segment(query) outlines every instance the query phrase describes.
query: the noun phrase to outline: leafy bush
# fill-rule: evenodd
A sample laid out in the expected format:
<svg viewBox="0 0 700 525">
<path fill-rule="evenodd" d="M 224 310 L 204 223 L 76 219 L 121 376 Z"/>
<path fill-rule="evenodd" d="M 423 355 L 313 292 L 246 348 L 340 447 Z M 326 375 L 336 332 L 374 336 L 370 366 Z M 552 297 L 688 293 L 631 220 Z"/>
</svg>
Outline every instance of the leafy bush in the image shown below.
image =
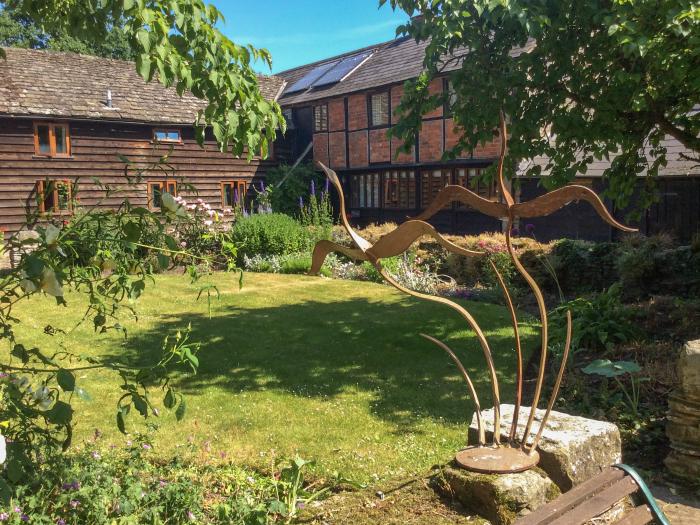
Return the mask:
<svg viewBox="0 0 700 525">
<path fill-rule="evenodd" d="M 258 214 L 240 218 L 233 226 L 231 234 L 232 240 L 237 246 L 240 257 L 259 255 L 282 255 L 302 252 L 310 249 L 318 238 L 323 236 L 323 232 L 312 231 L 301 224 L 291 217 L 280 213 Z"/>
<path fill-rule="evenodd" d="M 307 253 L 299 253 L 297 254 L 275 255 L 255 255 L 250 257 L 244 256 L 243 265 L 246 271 L 260 273 L 304 274 L 308 273 L 311 266 L 311 255 Z M 326 264 L 321 269 L 321 275 L 328 276 L 332 275 Z"/>
<path fill-rule="evenodd" d="M 609 288 L 606 292 L 596 295 L 592 299 L 578 298 L 561 305 L 552 312 L 551 319 L 554 327 L 561 332 L 565 331 L 566 317 L 566 311 L 571 310 L 573 326 L 572 348 L 608 349 L 617 344 L 629 342 L 640 335 L 639 331 L 633 321 L 633 312 L 621 303 L 621 286 L 617 284 Z"/>
<path fill-rule="evenodd" d="M 270 203 L 274 212 L 286 214 L 292 216 L 297 216 L 300 211 L 299 201 L 300 197 L 306 200 L 312 180 L 317 188 L 323 188 L 325 176 L 314 168 L 312 163 L 302 163 L 297 166 L 290 175 L 291 167 L 283 164 L 267 171 L 266 176 L 268 186 Z"/>
</svg>

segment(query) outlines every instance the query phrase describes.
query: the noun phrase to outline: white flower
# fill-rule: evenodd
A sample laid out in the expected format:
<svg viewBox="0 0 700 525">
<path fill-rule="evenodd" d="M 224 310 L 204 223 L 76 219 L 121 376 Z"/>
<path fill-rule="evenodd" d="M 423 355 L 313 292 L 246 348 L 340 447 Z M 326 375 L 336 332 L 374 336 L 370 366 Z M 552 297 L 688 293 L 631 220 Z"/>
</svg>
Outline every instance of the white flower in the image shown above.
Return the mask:
<svg viewBox="0 0 700 525">
<path fill-rule="evenodd" d="M 52 268 L 47 267 L 42 271 L 41 286 L 42 290 L 49 295 L 56 297 L 63 297 L 63 291 L 61 285 L 58 280 L 54 271 Z"/>
<path fill-rule="evenodd" d="M 176 200 L 170 193 L 164 192 L 161 197 L 162 206 L 166 212 L 174 213 L 178 216 L 182 216 L 186 215 L 185 208 L 180 204 Z"/>
<path fill-rule="evenodd" d="M 5 463 L 6 458 L 6 442 L 4 437 L 1 433 L 0 436 L 0 465 Z"/>
<path fill-rule="evenodd" d="M 213 223 L 213 221 L 211 220 L 205 220 L 204 223 L 206 226 L 211 226 Z"/>
</svg>

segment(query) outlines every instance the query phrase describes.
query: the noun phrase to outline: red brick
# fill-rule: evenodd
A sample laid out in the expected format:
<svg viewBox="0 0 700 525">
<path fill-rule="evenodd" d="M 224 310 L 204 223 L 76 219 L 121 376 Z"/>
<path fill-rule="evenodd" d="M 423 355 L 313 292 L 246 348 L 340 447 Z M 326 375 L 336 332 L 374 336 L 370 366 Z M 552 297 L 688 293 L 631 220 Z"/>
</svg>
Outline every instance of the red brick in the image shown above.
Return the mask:
<svg viewBox="0 0 700 525">
<path fill-rule="evenodd" d="M 346 153 L 346 145 L 345 132 L 335 132 L 329 134 L 330 167 L 335 168 L 347 168 Z"/>
<path fill-rule="evenodd" d="M 368 140 L 367 130 L 361 131 L 351 132 L 348 134 L 349 146 L 349 165 L 351 168 L 368 166 L 367 140 Z"/>
<path fill-rule="evenodd" d="M 450 119 L 445 119 L 445 150 L 448 151 L 457 145 L 462 136 L 462 132 L 461 128 L 454 126 L 453 119 L 449 118 Z M 466 158 L 469 156 L 469 152 L 465 150 L 460 153 L 458 158 Z"/>
<path fill-rule="evenodd" d="M 314 161 L 319 161 L 328 166 L 329 162 L 328 147 L 328 133 L 317 133 L 313 135 L 313 145 Z"/>
<path fill-rule="evenodd" d="M 370 131 L 369 137 L 370 139 L 370 162 L 374 163 L 381 162 L 390 162 L 390 150 L 389 139 L 387 136 L 388 129 L 376 129 Z"/>
<path fill-rule="evenodd" d="M 442 93 L 443 83 L 443 79 L 434 79 L 429 86 L 429 93 L 432 95 L 436 95 Z M 428 118 L 441 117 L 443 114 L 443 108 L 441 104 L 439 107 L 428 113 L 422 116 L 424 118 Z"/>
<path fill-rule="evenodd" d="M 404 153 L 402 152 L 397 155 L 399 156 L 395 158 L 396 153 L 402 144 L 401 140 L 397 138 L 391 138 L 391 159 L 392 163 L 400 164 L 415 163 L 415 147 L 412 147 L 410 153 Z"/>
<path fill-rule="evenodd" d="M 498 157 L 500 153 L 500 138 L 495 138 L 494 140 L 483 145 L 478 145 L 475 149 L 473 153 L 473 158 L 486 158 L 490 159 Z"/>
<path fill-rule="evenodd" d="M 398 122 L 399 118 L 399 114 L 397 110 L 404 92 L 403 85 L 402 85 L 392 87 L 391 92 L 391 98 L 392 120 L 393 123 Z"/>
<path fill-rule="evenodd" d="M 334 99 L 328 102 L 329 131 L 345 130 L 345 105 L 344 98 L 337 99 Z"/>
<path fill-rule="evenodd" d="M 419 137 L 419 154 L 421 162 L 432 161 L 437 161 L 441 160 L 443 149 L 442 151 L 443 122 L 441 118 L 440 120 L 426 121 L 423 122 Z"/>
<path fill-rule="evenodd" d="M 364 129 L 368 127 L 367 104 L 367 99 L 366 95 L 362 93 L 362 94 L 351 95 L 348 99 L 348 129 L 351 131 L 360 129 Z"/>
</svg>

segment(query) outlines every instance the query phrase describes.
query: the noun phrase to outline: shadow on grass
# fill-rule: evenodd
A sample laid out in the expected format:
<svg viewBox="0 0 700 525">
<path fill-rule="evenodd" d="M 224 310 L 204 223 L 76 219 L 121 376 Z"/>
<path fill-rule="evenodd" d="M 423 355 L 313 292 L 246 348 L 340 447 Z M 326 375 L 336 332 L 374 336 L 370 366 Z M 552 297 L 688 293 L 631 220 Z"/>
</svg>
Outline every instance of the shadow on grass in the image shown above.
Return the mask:
<svg viewBox="0 0 700 525">
<path fill-rule="evenodd" d="M 179 387 L 195 396 L 204 389 L 218 389 L 234 393 L 267 390 L 276 390 L 307 397 L 335 396 L 349 390 L 370 392 L 373 398 L 371 409 L 376 417 L 409 427 L 416 418 L 425 417 L 463 423 L 470 417 L 473 405 L 466 395 L 466 387 L 451 360 L 439 349 L 419 336 L 422 331 L 447 342 L 460 356 L 474 380 L 484 407 L 490 406 L 490 388 L 483 355 L 475 337 L 462 320 L 444 307 L 407 298 L 397 301 L 385 302 L 354 298 L 332 302 L 310 301 L 278 306 L 244 307 L 229 304 L 216 306 L 211 320 L 207 315 L 191 314 L 178 317 L 165 316 L 156 330 L 132 335 L 128 346 L 131 360 L 152 362 L 165 334 L 192 324 L 192 341 L 202 342 L 198 375 L 180 378 Z M 490 342 L 500 375 L 502 398 L 512 395 L 515 363 L 511 329 L 505 309 L 495 305 L 472 303 L 468 306 L 478 319 Z M 524 337 L 524 348 L 533 349 L 533 338 Z"/>
</svg>

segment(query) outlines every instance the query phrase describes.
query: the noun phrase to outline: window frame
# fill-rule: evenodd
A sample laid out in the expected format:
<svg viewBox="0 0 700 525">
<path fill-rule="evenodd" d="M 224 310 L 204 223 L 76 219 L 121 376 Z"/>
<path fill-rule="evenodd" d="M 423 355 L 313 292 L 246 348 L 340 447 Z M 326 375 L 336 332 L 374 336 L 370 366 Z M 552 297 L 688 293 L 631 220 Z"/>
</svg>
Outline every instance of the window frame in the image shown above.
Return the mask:
<svg viewBox="0 0 700 525">
<path fill-rule="evenodd" d="M 33 126 L 34 134 L 34 143 L 35 151 L 34 156 L 41 158 L 71 158 L 72 154 L 71 143 L 70 125 L 67 123 L 62 123 L 35 121 Z M 49 133 L 49 153 L 47 154 L 40 151 L 39 134 L 38 131 L 40 126 L 48 127 Z M 56 137 L 55 130 L 57 127 L 65 129 L 66 139 L 66 153 L 57 153 L 56 149 Z"/>
<path fill-rule="evenodd" d="M 238 189 L 239 193 L 239 204 L 244 204 L 247 192 L 249 188 L 249 181 L 244 179 L 232 179 L 228 180 L 224 180 L 220 182 L 221 201 L 221 205 L 222 209 L 232 209 L 235 205 L 235 203 L 231 205 L 226 204 L 226 193 L 224 189 L 226 185 L 233 185 L 234 189 Z M 243 185 L 243 191 L 239 188 Z"/>
<path fill-rule="evenodd" d="M 368 127 L 371 129 L 378 129 L 391 127 L 392 123 L 391 95 L 389 90 L 385 90 L 369 93 L 367 97 Z M 386 123 L 374 124 L 373 98 L 378 96 L 385 96 L 387 101 L 387 106 Z"/>
<path fill-rule="evenodd" d="M 176 197 L 178 192 L 177 185 L 177 180 L 173 179 L 167 179 L 163 180 L 151 180 L 147 181 L 147 208 L 152 211 L 157 211 L 162 209 L 162 193 L 167 192 Z M 161 203 L 159 206 L 155 206 L 151 197 L 153 187 L 159 187 L 161 194 Z M 174 193 L 169 191 L 171 187 L 174 188 Z"/>
<path fill-rule="evenodd" d="M 73 212 L 73 185 L 70 179 L 44 179 L 36 181 L 35 186 L 37 197 L 39 211 L 41 214 L 64 215 L 71 215 Z M 66 185 L 68 192 L 67 209 L 59 209 L 59 185 Z M 53 202 L 53 209 L 47 211 L 46 206 L 47 197 L 46 194 L 46 188 L 47 184 L 53 184 L 52 194 Z"/>
<path fill-rule="evenodd" d="M 154 143 L 173 144 L 183 144 L 182 134 L 182 130 L 178 128 L 153 128 L 153 135 L 152 139 Z M 157 133 L 163 133 L 167 135 L 169 133 L 177 133 L 179 139 L 167 139 L 169 138 L 161 139 L 157 138 Z"/>
<path fill-rule="evenodd" d="M 329 131 L 328 103 L 322 103 L 324 104 L 313 105 L 313 129 L 314 133 L 325 132 Z M 321 110 L 321 124 L 319 127 L 317 119 L 317 110 Z"/>
</svg>

